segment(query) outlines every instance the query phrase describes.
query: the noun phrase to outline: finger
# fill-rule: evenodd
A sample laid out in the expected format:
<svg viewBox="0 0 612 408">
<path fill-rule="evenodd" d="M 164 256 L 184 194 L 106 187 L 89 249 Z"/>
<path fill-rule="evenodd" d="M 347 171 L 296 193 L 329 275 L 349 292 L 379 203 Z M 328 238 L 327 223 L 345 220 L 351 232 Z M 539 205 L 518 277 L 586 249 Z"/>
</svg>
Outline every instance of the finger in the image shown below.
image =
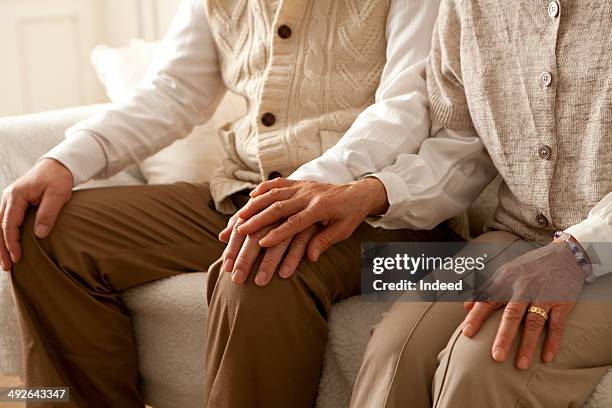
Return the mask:
<svg viewBox="0 0 612 408">
<path fill-rule="evenodd" d="M 472 300 L 464 302 L 463 306 L 466 311 L 468 311 L 472 310 L 472 309 L 476 303 L 476 301 L 473 301 Z"/>
<path fill-rule="evenodd" d="M 322 253 L 323 253 L 336 243 L 337 243 L 346 239 L 353 233 L 355 229 L 349 221 L 345 222 L 332 223 L 314 236 L 310 242 L 308 248 L 309 259 L 313 262 L 317 261 Z"/>
<path fill-rule="evenodd" d="M 274 273 L 281 262 L 285 253 L 291 242 L 291 239 L 287 239 L 280 244 L 274 247 L 266 249 L 255 278 L 255 283 L 259 286 L 266 286 L 272 278 Z"/>
<path fill-rule="evenodd" d="M 277 178 L 269 181 L 265 181 L 261 183 L 250 193 L 250 197 L 256 197 L 269 191 L 272 189 L 277 188 L 290 187 L 298 182 L 294 180 L 289 180 L 285 178 Z"/>
<path fill-rule="evenodd" d="M 237 284 L 243 284 L 246 280 L 262 248 L 258 245 L 258 238 L 253 236 L 248 236 L 244 242 L 236 259 L 233 271 L 232 272 L 232 281 Z"/>
<path fill-rule="evenodd" d="M 43 239 L 48 236 L 55 224 L 61 210 L 69 198 L 64 195 L 51 190 L 47 190 L 43 195 L 37 210 L 36 214 L 34 230 L 37 237 Z"/>
<path fill-rule="evenodd" d="M 526 370 L 531 366 L 537 345 L 544 328 L 546 322 L 544 318 L 537 313 L 527 312 L 524 323 L 520 346 L 516 358 L 516 367 L 522 370 Z M 539 307 L 548 312 L 550 309 L 550 305 L 533 303 L 531 306 Z"/>
<path fill-rule="evenodd" d="M 501 307 L 501 304 L 494 302 L 479 302 L 481 301 L 475 303 L 471 310 L 468 313 L 463 323 L 462 333 L 468 337 L 473 337 L 481 328 L 483 324 L 491 315 L 495 311 Z"/>
<path fill-rule="evenodd" d="M 521 323 L 528 305 L 526 302 L 521 302 L 511 301 L 506 305 L 492 348 L 492 355 L 495 361 L 500 362 L 505 361 L 509 353 L 513 343 L 516 337 Z"/>
<path fill-rule="evenodd" d="M 250 199 L 248 202 L 238 213 L 241 218 L 248 219 L 271 206 L 277 202 L 281 202 L 290 198 L 296 193 L 297 189 L 296 187 L 290 187 L 288 188 L 275 188 L 265 193 Z"/>
<path fill-rule="evenodd" d="M 238 231 L 238 226 L 245 221 L 239 218 L 234 224 L 228 244 L 225 249 L 223 255 L 224 260 L 223 263 L 223 269 L 227 272 L 232 272 L 234 268 L 234 264 L 237 257 L 243 244 L 246 239 L 246 235 L 242 234 Z"/>
<path fill-rule="evenodd" d="M 292 276 L 297 269 L 306 252 L 307 246 L 311 239 L 317 232 L 317 226 L 311 226 L 311 227 L 295 236 L 291 242 L 289 249 L 283 260 L 283 261 L 279 270 L 279 276 L 286 279 Z"/>
<path fill-rule="evenodd" d="M 220 232 L 218 237 L 221 242 L 228 243 L 231 237 L 231 234 L 238 218 L 239 218 L 237 214 L 234 214 L 229 220 L 227 226 Z"/>
<path fill-rule="evenodd" d="M 549 318 L 546 339 L 543 348 L 543 361 L 547 363 L 551 362 L 558 352 L 561 346 L 562 337 L 565 330 L 566 321 L 573 305 L 564 305 L 562 306 L 553 307 L 549 313 Z"/>
<path fill-rule="evenodd" d="M 260 230 L 270 225 L 287 218 L 302 211 L 306 207 L 306 203 L 302 200 L 291 199 L 286 201 L 278 201 L 260 213 L 255 215 L 242 224 L 239 229 L 242 234 L 250 234 Z"/>
<path fill-rule="evenodd" d="M 29 203 L 24 199 L 15 197 L 15 198 L 7 202 L 2 221 L 2 226 L 5 244 L 13 263 L 17 263 L 21 258 L 21 247 L 19 242 L 20 234 L 19 229 L 24 220 L 26 211 L 29 205 Z"/>
<path fill-rule="evenodd" d="M 0 233 L 0 265 L 4 271 L 9 271 L 12 267 L 12 260 L 10 259 L 10 255 L 6 246 L 4 239 L 3 233 Z M 0 223 L 4 219 L 4 215 L 6 204 L 6 199 L 3 194 L 0 204 Z"/>
<path fill-rule="evenodd" d="M 318 211 L 311 209 L 313 208 L 308 208 L 296 214 L 291 216 L 282 224 L 269 232 L 260 241 L 260 245 L 263 247 L 271 247 L 277 245 L 284 240 L 294 236 L 320 221 L 322 220 L 321 216 Z"/>
</svg>

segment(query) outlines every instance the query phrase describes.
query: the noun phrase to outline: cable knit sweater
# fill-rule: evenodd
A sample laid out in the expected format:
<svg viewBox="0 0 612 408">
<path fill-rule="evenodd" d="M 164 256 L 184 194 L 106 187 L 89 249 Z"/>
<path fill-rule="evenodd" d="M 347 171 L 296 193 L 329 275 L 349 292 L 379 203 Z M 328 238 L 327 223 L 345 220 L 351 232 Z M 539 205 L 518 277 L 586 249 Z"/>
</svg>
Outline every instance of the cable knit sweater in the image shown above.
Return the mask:
<svg viewBox="0 0 612 408">
<path fill-rule="evenodd" d="M 362 111 L 373 102 L 385 62 L 385 26 L 388 8 L 388 0 L 293 0 L 252 2 L 245 0 L 206 0 L 209 23 L 218 50 L 223 80 L 229 89 L 246 97 L 248 102 L 248 115 L 221 129 L 228 157 L 211 180 L 211 192 L 217 203 L 233 193 L 271 176 L 288 175 L 301 165 L 319 156 L 338 141 Z"/>
<path fill-rule="evenodd" d="M 558 0 L 549 2 L 528 0 L 498 2 L 478 0 L 443 0 L 432 44 L 432 52 L 428 66 L 427 77 L 433 121 L 453 129 L 474 128 L 480 136 L 503 180 L 499 195 L 500 201 L 491 228 L 511 231 L 529 239 L 549 242 L 553 231 L 565 229 L 586 219 L 590 210 L 612 191 L 612 38 L 609 31 L 612 18 L 612 1 Z M 609 230 L 609 226 L 602 221 L 600 230 Z M 602 232 L 597 239 L 609 241 Z"/>
</svg>

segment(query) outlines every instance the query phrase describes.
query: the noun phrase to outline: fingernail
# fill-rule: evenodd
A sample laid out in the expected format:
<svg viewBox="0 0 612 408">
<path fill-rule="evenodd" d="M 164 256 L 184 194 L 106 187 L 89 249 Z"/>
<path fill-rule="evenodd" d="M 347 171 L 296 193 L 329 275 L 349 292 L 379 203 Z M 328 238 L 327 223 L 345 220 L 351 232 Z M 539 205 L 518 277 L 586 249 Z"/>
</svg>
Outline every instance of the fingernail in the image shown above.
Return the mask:
<svg viewBox="0 0 612 408">
<path fill-rule="evenodd" d="M 5 262 L 0 261 L 0 267 L 1 267 L 3 271 L 7 271 L 8 269 L 4 263 Z"/>
<path fill-rule="evenodd" d="M 288 278 L 290 274 L 290 268 L 285 266 L 279 270 L 279 276 L 282 278 Z"/>
<path fill-rule="evenodd" d="M 468 337 L 472 337 L 474 334 L 474 330 L 475 330 L 473 325 L 469 323 L 467 323 L 463 328 L 463 334 Z"/>
<path fill-rule="evenodd" d="M 505 354 L 504 350 L 500 348 L 496 348 L 493 354 L 493 357 L 495 361 L 499 362 L 503 362 L 505 359 Z"/>
<path fill-rule="evenodd" d="M 40 224 L 35 227 L 35 235 L 39 238 L 45 238 L 47 235 L 49 231 L 49 227 L 48 226 L 43 224 Z"/>
<path fill-rule="evenodd" d="M 529 362 L 527 357 L 521 357 L 518 362 L 517 365 L 518 368 L 522 370 L 526 370 L 528 367 Z"/>
<path fill-rule="evenodd" d="M 235 270 L 232 275 L 232 281 L 237 284 L 243 283 L 242 282 L 243 275 L 242 271 L 238 270 Z"/>
<path fill-rule="evenodd" d="M 12 252 L 8 253 L 10 254 L 10 257 L 13 263 L 14 263 L 18 262 L 16 261 L 16 257 Z"/>
<path fill-rule="evenodd" d="M 554 356 L 555 355 L 551 352 L 546 352 L 544 356 L 544 362 L 547 363 L 551 362 L 553 360 Z"/>
<path fill-rule="evenodd" d="M 314 262 L 317 262 L 319 258 L 320 254 L 320 253 L 319 249 L 314 249 L 313 252 L 313 256 Z"/>
<path fill-rule="evenodd" d="M 268 274 L 265 272 L 260 271 L 257 275 L 255 279 L 255 282 L 258 286 L 262 286 L 266 284 L 267 282 Z"/>
<path fill-rule="evenodd" d="M 234 263 L 233 259 L 229 258 L 225 260 L 225 268 L 226 272 L 232 272 L 234 264 Z"/>
</svg>

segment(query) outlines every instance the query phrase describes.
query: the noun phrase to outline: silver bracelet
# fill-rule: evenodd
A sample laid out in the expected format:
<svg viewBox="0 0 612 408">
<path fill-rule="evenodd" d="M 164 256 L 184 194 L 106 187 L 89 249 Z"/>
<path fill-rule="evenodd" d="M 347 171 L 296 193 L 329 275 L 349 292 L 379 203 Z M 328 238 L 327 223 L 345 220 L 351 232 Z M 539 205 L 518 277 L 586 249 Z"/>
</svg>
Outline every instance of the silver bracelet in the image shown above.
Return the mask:
<svg viewBox="0 0 612 408">
<path fill-rule="evenodd" d="M 568 245 L 571 251 L 574 256 L 577 263 L 585 273 L 585 280 L 587 283 L 591 283 L 596 279 L 586 253 L 582 248 L 572 241 L 573 237 L 569 234 L 562 231 L 558 231 L 554 233 L 554 238 L 560 239 Z"/>
</svg>

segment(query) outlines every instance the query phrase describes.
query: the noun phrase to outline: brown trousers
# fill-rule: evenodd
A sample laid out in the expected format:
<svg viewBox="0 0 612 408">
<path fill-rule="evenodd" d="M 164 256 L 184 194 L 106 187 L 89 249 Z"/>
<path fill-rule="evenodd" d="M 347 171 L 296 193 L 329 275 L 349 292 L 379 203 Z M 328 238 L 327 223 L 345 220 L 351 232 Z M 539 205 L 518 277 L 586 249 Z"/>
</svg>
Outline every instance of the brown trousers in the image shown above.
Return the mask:
<svg viewBox="0 0 612 408">
<path fill-rule="evenodd" d="M 360 293 L 360 244 L 362 240 L 414 241 L 440 241 L 457 238 L 447 226 L 431 231 L 382 230 L 362 225 L 350 239 L 335 246 L 324 254 L 317 263 L 302 262 L 297 274 L 287 280 L 276 278 L 265 288 L 255 287 L 252 277 L 242 286 L 233 285 L 228 274 L 219 272 L 218 260 L 224 247 L 216 238 L 228 219 L 211 208 L 208 187 L 203 184 L 176 183 L 172 185 L 104 188 L 77 192 L 63 210 L 51 235 L 42 241 L 33 236 L 34 211 L 30 211 L 22 230 L 23 260 L 12 269 L 11 278 L 17 303 L 23 343 L 26 386 L 69 386 L 72 407 L 143 407 L 144 403 L 139 391 L 137 359 L 130 316 L 121 300 L 120 292 L 132 287 L 178 274 L 210 268 L 208 285 L 209 321 L 206 361 L 206 387 L 209 407 L 239 408 L 244 407 L 311 407 L 314 403 L 327 335 L 327 320 L 333 302 Z"/>
</svg>

